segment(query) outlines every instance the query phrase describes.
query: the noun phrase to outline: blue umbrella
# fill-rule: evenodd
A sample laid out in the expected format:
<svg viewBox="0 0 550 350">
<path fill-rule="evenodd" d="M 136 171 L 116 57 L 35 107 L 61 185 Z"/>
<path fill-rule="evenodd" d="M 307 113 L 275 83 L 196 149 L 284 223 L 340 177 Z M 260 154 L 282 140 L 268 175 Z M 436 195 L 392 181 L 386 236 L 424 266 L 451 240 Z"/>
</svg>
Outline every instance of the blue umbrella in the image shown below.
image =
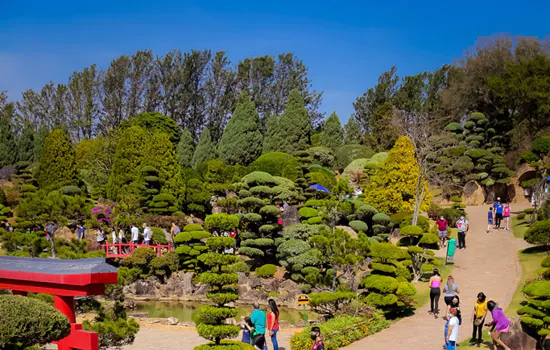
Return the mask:
<svg viewBox="0 0 550 350">
<path fill-rule="evenodd" d="M 316 190 L 325 192 L 330 194 L 331 192 L 326 188 L 318 184 L 314 184 L 308 187 L 311 188 L 316 189 Z"/>
</svg>

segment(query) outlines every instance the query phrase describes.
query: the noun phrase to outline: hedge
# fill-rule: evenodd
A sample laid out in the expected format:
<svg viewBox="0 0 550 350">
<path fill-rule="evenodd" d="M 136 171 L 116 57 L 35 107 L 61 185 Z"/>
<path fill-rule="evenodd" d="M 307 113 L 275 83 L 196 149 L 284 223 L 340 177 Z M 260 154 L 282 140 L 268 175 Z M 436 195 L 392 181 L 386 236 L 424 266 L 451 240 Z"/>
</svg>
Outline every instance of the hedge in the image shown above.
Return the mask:
<svg viewBox="0 0 550 350">
<path fill-rule="evenodd" d="M 303 207 L 298 212 L 299 215 L 304 218 L 309 218 L 313 217 L 318 216 L 318 211 L 315 209 L 311 208 Z"/>
<path fill-rule="evenodd" d="M 400 234 L 403 236 L 418 236 L 422 235 L 424 231 L 422 227 L 412 225 L 408 225 L 403 227 L 400 229 Z"/>
<path fill-rule="evenodd" d="M 264 278 L 268 278 L 273 277 L 277 270 L 276 266 L 272 264 L 267 264 L 257 268 L 255 271 L 256 276 L 259 277 Z"/>
<path fill-rule="evenodd" d="M 368 276 L 361 282 L 361 286 L 367 289 L 370 291 L 374 290 L 379 292 L 383 294 L 388 294 L 393 293 L 398 289 L 399 283 L 394 277 L 372 274 Z"/>
<path fill-rule="evenodd" d="M 253 350 L 255 349 L 252 345 L 240 342 L 241 341 L 236 341 L 222 340 L 220 344 L 221 345 L 217 345 L 213 342 L 197 346 L 192 350 Z"/>
<path fill-rule="evenodd" d="M 364 222 L 359 220 L 349 221 L 349 225 L 354 231 L 359 232 L 361 231 L 362 232 L 366 233 L 368 229 L 368 225 Z"/>
<path fill-rule="evenodd" d="M 0 322 L 0 347 L 19 346 L 22 348 L 29 347 L 37 344 L 42 345 L 66 337 L 70 331 L 70 324 L 66 316 L 47 303 L 37 299 L 22 296 L 8 295 L 0 295 Z"/>
<path fill-rule="evenodd" d="M 225 231 L 231 231 L 237 229 L 239 225 L 239 218 L 234 215 L 226 214 L 220 213 L 222 214 L 212 214 L 207 216 L 204 223 L 206 228 L 210 230 Z"/>
<path fill-rule="evenodd" d="M 194 224 L 194 223 L 192 224 L 187 224 L 183 229 L 183 231 L 189 232 L 192 231 L 199 231 L 203 230 L 202 226 L 198 224 Z"/>
<path fill-rule="evenodd" d="M 366 318 L 349 316 L 343 316 L 334 318 L 326 322 L 317 325 L 320 329 L 324 339 L 325 350 L 337 350 L 356 341 L 378 332 L 388 327 L 391 323 L 385 319 L 381 313 L 375 312 Z M 311 350 L 313 342 L 310 337 L 311 327 L 306 327 L 303 332 L 299 332 L 292 336 L 290 343 L 292 350 Z"/>
</svg>

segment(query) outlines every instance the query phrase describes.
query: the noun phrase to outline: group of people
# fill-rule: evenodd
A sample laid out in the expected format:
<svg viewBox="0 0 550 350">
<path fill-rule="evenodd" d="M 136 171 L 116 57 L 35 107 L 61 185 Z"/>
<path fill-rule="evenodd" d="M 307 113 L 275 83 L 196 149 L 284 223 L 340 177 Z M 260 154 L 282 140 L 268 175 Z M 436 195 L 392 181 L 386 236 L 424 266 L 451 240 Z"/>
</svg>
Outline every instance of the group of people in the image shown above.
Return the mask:
<svg viewBox="0 0 550 350">
<path fill-rule="evenodd" d="M 438 234 L 440 248 L 446 247 L 446 242 L 450 235 L 449 232 L 449 223 L 447 219 L 442 215 L 436 222 L 436 227 Z M 457 219 L 456 225 L 458 232 L 458 249 L 466 249 L 466 235 L 469 230 L 469 223 L 463 214 L 458 221 Z"/>
<path fill-rule="evenodd" d="M 501 334 L 509 332 L 510 322 L 503 312 L 493 300 L 488 301 L 484 293 L 480 292 L 475 300 L 471 319 L 473 328 L 472 337 L 470 342 L 470 346 L 476 345 L 480 347 L 482 340 L 482 330 L 484 325 L 491 328 L 489 333 L 495 347 L 500 346 L 506 350 L 511 350 L 501 339 Z M 452 276 L 448 276 L 447 282 L 443 285 L 444 301 L 446 305 L 444 333 L 444 342 L 443 349 L 450 350 L 456 350 L 459 328 L 462 324 L 462 315 L 460 301 L 458 294 L 460 293 L 459 287 Z M 430 291 L 430 309 L 429 313 L 438 319 L 439 311 L 439 300 L 441 293 L 441 289 L 442 279 L 437 269 L 435 269 L 429 281 Z M 492 318 L 492 322 L 486 323 L 487 311 L 491 312 Z"/>
<path fill-rule="evenodd" d="M 131 225 L 130 229 L 131 243 L 138 244 L 142 243 L 150 246 L 153 239 L 153 233 L 151 229 L 146 222 L 142 224 L 143 230 L 142 234 L 136 225 Z M 116 228 L 116 227 L 112 229 L 111 236 L 112 243 L 127 243 L 126 234 L 124 228 L 120 227 Z M 107 241 L 107 233 L 99 226 L 96 231 L 96 242 L 99 244 L 105 244 Z M 84 239 L 84 234 L 85 230 L 84 226 L 78 225 L 77 228 L 77 239 Z"/>
<path fill-rule="evenodd" d="M 511 208 L 509 203 L 503 204 L 499 196 L 495 202 L 494 202 L 493 206 L 489 208 L 488 213 L 488 221 L 487 232 L 489 233 L 492 228 L 499 230 L 503 221 L 504 223 L 504 229 L 509 231 L 510 227 L 510 222 Z"/>
</svg>

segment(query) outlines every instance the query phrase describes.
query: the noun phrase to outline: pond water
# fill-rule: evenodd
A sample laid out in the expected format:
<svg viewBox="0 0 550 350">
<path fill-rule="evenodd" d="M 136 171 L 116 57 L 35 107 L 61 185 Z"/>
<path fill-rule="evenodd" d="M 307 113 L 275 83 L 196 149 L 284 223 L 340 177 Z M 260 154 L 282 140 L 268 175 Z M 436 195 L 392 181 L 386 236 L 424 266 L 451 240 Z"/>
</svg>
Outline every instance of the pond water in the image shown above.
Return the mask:
<svg viewBox="0 0 550 350">
<path fill-rule="evenodd" d="M 148 302 L 142 302 L 136 303 L 136 312 L 146 312 L 148 317 L 159 318 L 163 318 L 174 317 L 178 318 L 180 322 L 194 322 L 198 311 L 200 304 L 187 302 L 165 302 L 152 301 Z M 291 324 L 299 324 L 303 323 L 304 311 L 295 309 L 280 308 L 280 320 L 288 321 Z M 238 314 L 235 320 L 240 321 L 240 316 L 249 316 L 253 310 L 252 306 L 246 305 L 238 305 L 237 310 Z M 308 320 L 318 320 L 319 315 L 309 310 L 305 310 Z M 267 307 L 263 307 L 262 310 L 266 311 Z"/>
</svg>

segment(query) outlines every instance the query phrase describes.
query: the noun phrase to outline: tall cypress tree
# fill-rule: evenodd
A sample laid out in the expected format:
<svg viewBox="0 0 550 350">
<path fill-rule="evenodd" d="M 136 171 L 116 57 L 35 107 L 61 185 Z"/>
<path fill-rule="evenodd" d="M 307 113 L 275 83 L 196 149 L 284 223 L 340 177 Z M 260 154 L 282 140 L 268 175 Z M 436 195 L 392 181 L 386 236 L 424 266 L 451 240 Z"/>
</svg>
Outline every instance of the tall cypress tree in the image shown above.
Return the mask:
<svg viewBox="0 0 550 350">
<path fill-rule="evenodd" d="M 280 133 L 279 124 L 279 118 L 274 114 L 267 116 L 267 122 L 265 135 L 263 140 L 262 153 L 266 153 L 271 152 L 278 151 L 280 146 L 280 141 L 279 137 Z"/>
<path fill-rule="evenodd" d="M 108 182 L 107 189 L 107 197 L 112 200 L 118 200 L 124 194 L 135 193 L 138 188 L 141 173 L 141 169 L 144 165 L 145 155 L 148 149 L 148 145 L 147 141 L 148 137 L 147 133 L 141 126 L 132 126 L 125 129 L 118 142 L 112 169 Z"/>
<path fill-rule="evenodd" d="M 245 89 L 238 98 L 234 112 L 223 133 L 218 146 L 219 157 L 227 164 L 236 164 L 247 165 L 253 161 L 261 154 L 262 144 L 262 135 L 260 131 L 260 123 L 259 116 L 254 104 L 249 97 L 248 90 Z"/>
<path fill-rule="evenodd" d="M 290 92 L 286 109 L 279 119 L 280 141 L 280 145 L 279 150 L 290 154 L 299 151 L 308 149 L 311 144 L 310 139 L 312 131 L 312 128 L 307 110 L 304 105 L 304 100 L 297 89 L 295 89 Z"/>
<path fill-rule="evenodd" d="M 187 168 L 191 167 L 193 156 L 195 149 L 194 141 L 192 135 L 186 127 L 182 133 L 179 143 L 177 144 L 176 153 L 179 165 L 183 168 Z"/>
<path fill-rule="evenodd" d="M 360 144 L 363 136 L 359 125 L 354 116 L 352 115 L 349 119 L 344 128 L 345 128 L 344 144 Z"/>
<path fill-rule="evenodd" d="M 37 180 L 40 187 L 47 190 L 54 190 L 67 185 L 79 185 L 80 180 L 76 162 L 76 152 L 67 133 L 61 129 L 55 129 L 46 137 L 42 151 L 39 167 L 37 173 Z"/>
<path fill-rule="evenodd" d="M 15 132 L 13 123 L 14 107 L 13 103 L 7 103 L 0 111 L 0 167 L 7 165 L 15 164 L 17 154 L 16 149 L 17 146 Z"/>
<path fill-rule="evenodd" d="M 321 146 L 324 146 L 334 150 L 343 144 L 343 140 L 344 132 L 341 126 L 339 118 L 337 114 L 334 111 L 328 118 L 325 124 L 323 133 L 320 140 Z"/>
<path fill-rule="evenodd" d="M 201 134 L 191 162 L 193 168 L 195 168 L 200 164 L 205 161 L 211 159 L 215 157 L 216 151 L 215 147 L 216 147 L 215 143 L 212 141 L 210 132 L 208 127 L 205 127 Z"/>
</svg>

